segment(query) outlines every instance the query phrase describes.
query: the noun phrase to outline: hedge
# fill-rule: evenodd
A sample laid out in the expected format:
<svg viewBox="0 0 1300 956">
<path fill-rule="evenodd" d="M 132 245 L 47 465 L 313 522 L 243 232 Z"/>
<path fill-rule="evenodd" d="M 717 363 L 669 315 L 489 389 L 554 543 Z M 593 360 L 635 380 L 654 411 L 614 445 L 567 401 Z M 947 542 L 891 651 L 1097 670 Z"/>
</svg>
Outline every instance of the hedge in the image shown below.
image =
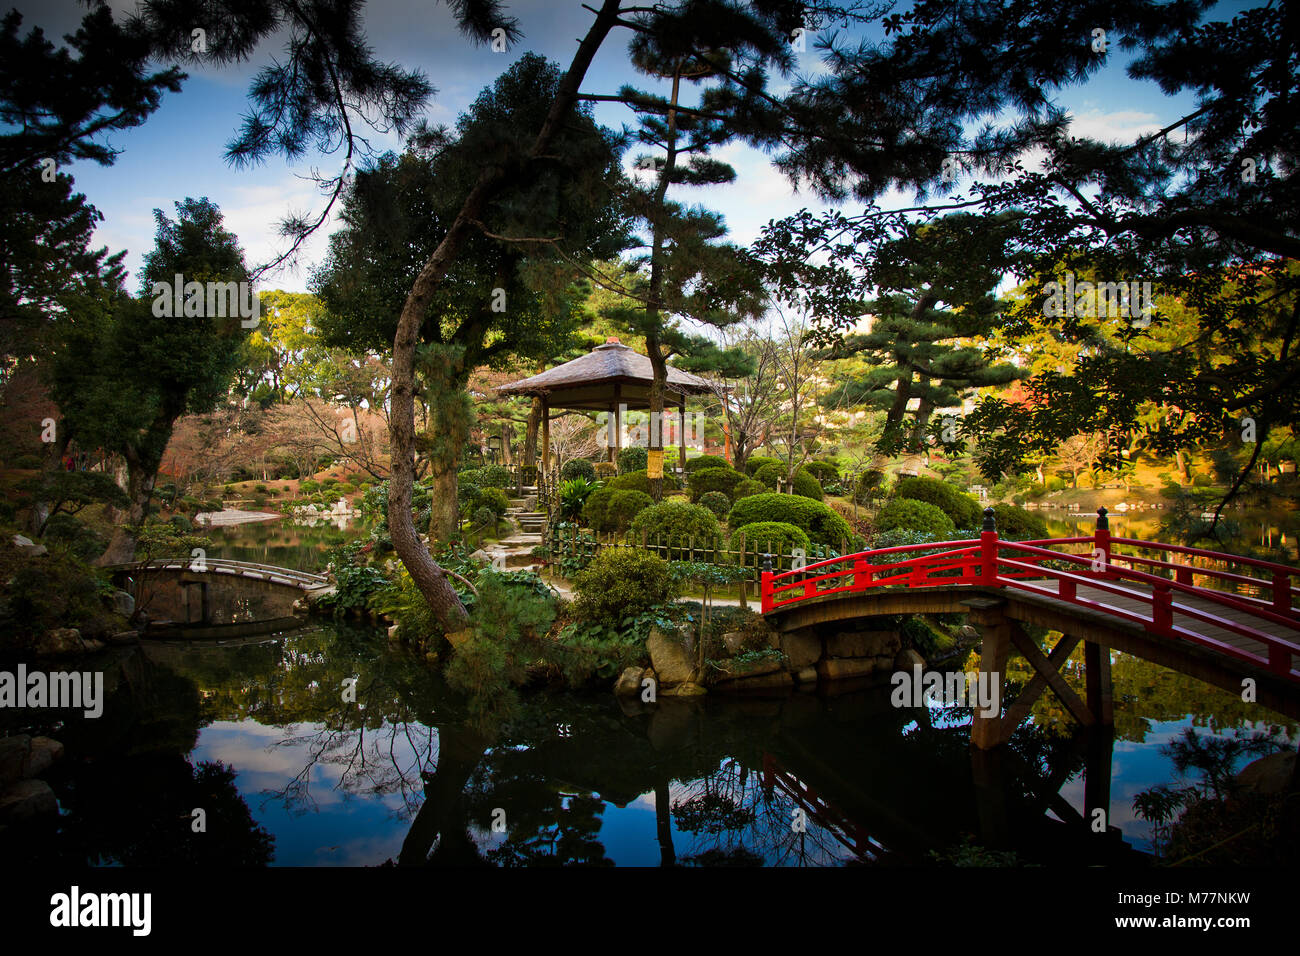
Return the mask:
<svg viewBox="0 0 1300 956">
<path fill-rule="evenodd" d="M 723 491 L 707 491 L 700 496 L 698 503 L 707 508 L 720 518 L 725 517 L 730 510 L 732 503 L 731 499 Z"/>
<path fill-rule="evenodd" d="M 720 456 L 708 455 L 702 455 L 695 458 L 688 458 L 684 466 L 684 470 L 688 475 L 701 470 L 715 468 L 731 468 L 730 463 Z"/>
<path fill-rule="evenodd" d="M 627 530 L 638 514 L 654 505 L 654 501 L 649 494 L 635 490 L 613 490 L 604 513 L 605 530 L 623 532 Z"/>
<path fill-rule="evenodd" d="M 646 471 L 648 460 L 647 448 L 634 446 L 622 449 L 617 456 L 617 463 L 619 475 L 639 471 Z"/>
<path fill-rule="evenodd" d="M 936 506 L 950 518 L 956 528 L 969 529 L 978 529 L 982 523 L 982 513 L 978 502 L 972 497 L 961 492 L 942 481 L 932 478 L 915 476 L 901 479 L 896 486 L 894 495 L 896 499 L 907 499 L 925 502 Z"/>
<path fill-rule="evenodd" d="M 489 487 L 504 489 L 513 486 L 510 471 L 502 465 L 492 464 L 479 469 L 478 484 L 483 487 Z"/>
<path fill-rule="evenodd" d="M 766 493 L 770 490 L 765 485 L 751 478 L 746 478 L 735 486 L 732 492 L 732 501 L 739 500 L 740 498 L 758 494 Z"/>
<path fill-rule="evenodd" d="M 630 530 L 635 539 L 641 539 L 643 535 L 648 542 L 660 535 L 674 542 L 693 536 L 705 540 L 711 540 L 720 536 L 721 530 L 717 517 L 706 507 L 681 501 L 665 501 L 646 508 L 638 514 L 632 522 Z"/>
<path fill-rule="evenodd" d="M 1047 538 L 1049 533 L 1045 520 L 1020 507 L 1010 504 L 1000 503 L 993 505 L 996 528 L 1000 538 L 1008 538 L 1020 540 L 1033 540 Z"/>
<path fill-rule="evenodd" d="M 576 478 L 584 478 L 593 482 L 597 480 L 594 464 L 590 460 L 580 458 L 569 461 L 562 467 L 560 476 L 561 480 L 570 480 Z"/>
<path fill-rule="evenodd" d="M 777 570 L 789 570 L 794 561 L 788 557 L 796 548 L 801 549 L 807 554 L 811 544 L 809 537 L 800 527 L 786 522 L 772 521 L 760 521 L 744 525 L 734 530 L 731 539 L 733 549 L 739 544 L 739 537 L 743 532 L 745 547 L 745 566 L 754 567 L 756 560 L 761 570 L 763 554 L 769 553 L 773 555 L 773 568 Z"/>
<path fill-rule="evenodd" d="M 637 490 L 650 494 L 650 483 L 647 471 L 641 470 L 617 476 L 605 482 L 605 487 L 623 490 Z M 680 486 L 679 481 L 673 476 L 665 474 L 663 478 L 663 488 L 667 491 L 677 490 Z"/>
<path fill-rule="evenodd" d="M 687 482 L 692 501 L 697 501 L 705 494 L 711 492 L 722 492 L 730 501 L 734 488 L 746 478 L 743 474 L 728 467 L 710 467 L 688 473 Z"/>
<path fill-rule="evenodd" d="M 878 532 L 902 529 L 927 533 L 943 538 L 951 535 L 956 531 L 956 527 L 949 515 L 935 505 L 917 499 L 896 497 L 883 507 L 876 517 L 875 526 Z"/>
<path fill-rule="evenodd" d="M 845 519 L 824 503 L 802 496 L 768 492 L 744 497 L 734 504 L 727 518 L 729 527 L 737 529 L 751 523 L 763 521 L 783 522 L 795 525 L 807 533 L 812 541 L 838 546 L 852 537 L 852 529 Z"/>
</svg>

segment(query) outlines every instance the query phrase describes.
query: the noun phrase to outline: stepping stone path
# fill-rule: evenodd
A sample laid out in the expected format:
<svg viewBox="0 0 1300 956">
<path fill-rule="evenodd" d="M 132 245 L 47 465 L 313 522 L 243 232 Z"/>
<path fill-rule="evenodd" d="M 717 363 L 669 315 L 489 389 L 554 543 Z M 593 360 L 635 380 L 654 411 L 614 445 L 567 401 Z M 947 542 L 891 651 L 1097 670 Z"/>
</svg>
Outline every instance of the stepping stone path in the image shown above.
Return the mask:
<svg viewBox="0 0 1300 956">
<path fill-rule="evenodd" d="M 506 568 L 513 570 L 540 570 L 541 565 L 534 560 L 532 550 L 542 544 L 548 517 L 545 512 L 525 510 L 536 499 L 531 497 L 523 499 L 514 499 L 507 511 L 507 518 L 517 526 L 518 532 L 496 543 L 482 548 L 495 562 L 503 556 Z"/>
</svg>

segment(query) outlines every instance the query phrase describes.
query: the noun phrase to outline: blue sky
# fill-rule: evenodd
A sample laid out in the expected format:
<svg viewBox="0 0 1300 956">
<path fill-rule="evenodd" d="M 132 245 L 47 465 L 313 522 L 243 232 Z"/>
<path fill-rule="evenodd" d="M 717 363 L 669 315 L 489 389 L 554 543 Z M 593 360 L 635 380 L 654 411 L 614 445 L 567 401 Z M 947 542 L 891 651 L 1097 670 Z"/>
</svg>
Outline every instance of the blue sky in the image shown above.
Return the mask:
<svg viewBox="0 0 1300 956">
<path fill-rule="evenodd" d="M 236 169 L 225 163 L 224 152 L 246 108 L 246 92 L 252 75 L 281 50 L 283 39 L 268 39 L 249 63 L 218 69 L 192 69 L 181 93 L 164 97 L 161 108 L 138 128 L 114 135 L 109 143 L 123 152 L 111 168 L 83 162 L 69 167 L 77 186 L 104 215 L 95 240 L 113 251 L 126 248 L 133 289 L 142 254 L 153 245 L 155 207 L 174 215 L 173 203 L 186 197 L 206 196 L 222 208 L 228 227 L 238 235 L 251 265 L 266 261 L 284 246 L 274 226 L 287 212 L 320 211 L 323 202 L 315 184 L 306 178 L 313 168 L 332 175 L 342 157 L 320 156 L 291 167 L 278 157 L 254 168 Z M 446 6 L 426 0 L 370 0 L 365 9 L 366 33 L 379 59 L 423 70 L 437 90 L 425 114 L 431 122 L 451 124 L 473 98 L 523 52 L 532 50 L 566 65 L 592 15 L 574 0 L 516 0 L 509 5 L 525 36 L 508 53 L 494 53 L 461 37 Z M 1129 81 L 1117 48 L 1113 49 L 1106 66 L 1086 84 L 1067 91 L 1062 101 L 1076 117 L 1075 134 L 1127 141 L 1168 123 L 1190 99 L 1164 97 L 1154 84 Z M 760 152 L 736 144 L 717 153 L 738 171 L 735 183 L 675 194 L 723 213 L 736 242 L 750 242 L 767 222 L 805 208 L 825 208 L 813 196 L 796 193 Z M 624 83 L 645 84 L 626 64 L 627 31 L 619 31 L 602 48 L 582 89 L 609 94 Z M 16 3 L 24 15 L 24 31 L 39 24 L 52 39 L 74 29 L 84 8 L 70 0 L 41 3 Z M 264 279 L 261 287 L 305 290 L 309 270 L 324 249 L 326 229 L 306 245 L 297 271 L 283 270 Z M 633 120 L 629 109 L 604 102 L 594 108 L 598 121 L 615 128 Z M 810 41 L 800 67 L 808 73 L 819 69 L 819 56 Z M 381 148 L 398 147 L 396 137 L 372 135 L 372 144 Z M 134 3 L 113 0 L 114 10 L 126 10 Z"/>
</svg>

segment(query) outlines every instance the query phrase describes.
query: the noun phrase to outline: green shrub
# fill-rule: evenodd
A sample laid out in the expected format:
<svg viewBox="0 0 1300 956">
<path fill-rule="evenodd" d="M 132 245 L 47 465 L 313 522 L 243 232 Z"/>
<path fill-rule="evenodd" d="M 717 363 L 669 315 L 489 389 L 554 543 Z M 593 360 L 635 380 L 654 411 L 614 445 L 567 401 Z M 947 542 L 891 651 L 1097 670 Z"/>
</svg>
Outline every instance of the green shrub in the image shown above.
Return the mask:
<svg viewBox="0 0 1300 956">
<path fill-rule="evenodd" d="M 60 512 L 49 517 L 43 529 L 42 540 L 46 545 L 67 547 L 78 559 L 89 561 L 99 556 L 107 547 L 108 539 L 72 515 Z"/>
<path fill-rule="evenodd" d="M 511 474 L 506 467 L 496 464 L 492 464 L 479 469 L 478 484 L 482 487 L 489 487 L 504 489 L 512 486 Z"/>
<path fill-rule="evenodd" d="M 603 548 L 585 569 L 574 577 L 574 610 L 581 621 L 611 623 L 645 612 L 676 597 L 677 589 L 670 578 L 668 562 L 640 548 Z"/>
<path fill-rule="evenodd" d="M 777 458 L 769 456 L 756 456 L 749 457 L 745 464 L 745 470 L 748 475 L 753 476 L 762 467 L 769 464 L 781 464 L 781 460 Z"/>
<path fill-rule="evenodd" d="M 338 491 L 342 494 L 347 495 L 355 493 L 356 487 L 350 483 L 345 483 L 339 486 Z"/>
<path fill-rule="evenodd" d="M 473 500 L 476 508 L 486 508 L 499 517 L 505 515 L 509 507 L 509 498 L 501 488 L 495 487 L 478 488 Z"/>
<path fill-rule="evenodd" d="M 934 505 L 944 512 L 952 521 L 956 528 L 976 529 L 983 523 L 979 504 L 975 499 L 936 479 L 925 477 L 905 477 L 898 482 L 894 494 L 896 499 L 916 500 Z"/>
<path fill-rule="evenodd" d="M 720 492 L 730 499 L 735 486 L 746 479 L 742 473 L 728 467 L 710 467 L 696 470 L 688 473 L 687 480 L 691 501 L 699 501 L 704 494 L 712 492 Z"/>
<path fill-rule="evenodd" d="M 634 446 L 620 450 L 617 456 L 617 463 L 619 475 L 639 471 L 647 470 L 648 458 L 647 448 Z"/>
<path fill-rule="evenodd" d="M 12 460 L 11 467 L 23 470 L 38 470 L 42 468 L 43 464 L 42 460 L 39 456 L 31 454 L 24 454 L 18 456 Z"/>
<path fill-rule="evenodd" d="M 590 493 L 583 505 L 582 518 L 583 522 L 593 529 L 600 531 L 612 530 L 606 525 L 606 513 L 611 498 L 617 490 L 607 483 Z"/>
<path fill-rule="evenodd" d="M 259 494 L 264 495 L 270 492 L 267 485 L 263 483 L 258 483 L 254 485 L 253 491 Z"/>
<path fill-rule="evenodd" d="M 769 553 L 774 555 L 773 567 L 777 570 L 789 570 L 793 562 L 790 556 L 794 549 L 802 549 L 806 555 L 811 545 L 809 537 L 801 528 L 787 522 L 761 521 L 744 525 L 734 530 L 731 539 L 733 549 L 739 545 L 740 534 L 744 535 L 745 565 L 762 567 L 763 555 Z"/>
<path fill-rule="evenodd" d="M 810 461 L 801 466 L 801 470 L 805 470 L 810 474 L 822 485 L 838 483 L 841 479 L 838 470 L 832 463 L 825 461 Z"/>
<path fill-rule="evenodd" d="M 824 498 L 823 489 L 815 477 L 801 467 L 794 472 L 792 483 L 793 487 L 787 490 L 794 494 L 820 501 Z M 776 488 L 778 480 L 785 482 L 786 474 L 786 463 L 777 462 L 763 465 L 755 474 L 755 479 L 770 489 Z"/>
<path fill-rule="evenodd" d="M 605 486 L 619 490 L 637 490 L 650 494 L 650 482 L 647 471 L 641 470 L 620 475 L 607 481 Z M 674 476 L 665 473 L 662 485 L 665 491 L 677 490 L 680 486 L 679 480 Z"/>
<path fill-rule="evenodd" d="M 299 482 L 299 493 L 303 495 L 310 495 L 320 490 L 320 483 L 310 479 L 305 479 Z M 227 486 L 227 490 L 231 491 L 231 486 Z"/>
<path fill-rule="evenodd" d="M 639 490 L 613 490 L 604 513 L 604 520 L 607 527 L 602 529 L 621 533 L 627 531 L 636 517 L 645 510 L 653 506 L 654 502 L 650 495 Z"/>
<path fill-rule="evenodd" d="M 695 458 L 688 458 L 685 463 L 684 470 L 687 475 L 701 470 L 715 468 L 731 468 L 730 463 L 720 456 L 708 455 L 702 455 Z"/>
<path fill-rule="evenodd" d="M 483 485 L 482 474 L 482 469 L 470 468 L 459 470 L 457 477 L 459 483 L 467 483 L 479 486 Z"/>
<path fill-rule="evenodd" d="M 638 514 L 631 524 L 631 532 L 639 541 L 644 534 L 646 541 L 653 541 L 659 536 L 671 541 L 692 536 L 702 540 L 712 540 L 720 535 L 719 521 L 707 507 L 682 501 L 665 501 L 646 508 Z"/>
<path fill-rule="evenodd" d="M 583 478 L 593 482 L 597 479 L 595 468 L 592 462 L 586 459 L 575 459 L 566 463 L 561 470 L 561 480 L 567 480 L 577 478 Z"/>
<path fill-rule="evenodd" d="M 708 491 L 699 496 L 698 504 L 707 508 L 719 518 L 724 518 L 730 510 L 732 503 L 731 499 L 723 491 Z"/>
<path fill-rule="evenodd" d="M 1009 504 L 1000 503 L 994 505 L 995 522 L 999 537 L 1020 540 L 1030 540 L 1043 539 L 1049 536 L 1048 528 L 1044 519 L 1022 508 Z"/>
<path fill-rule="evenodd" d="M 956 529 L 954 522 L 945 512 L 935 505 L 917 499 L 896 497 L 883 507 L 876 518 L 876 529 L 881 532 L 896 529 L 924 532 L 942 537 L 953 535 Z"/>
<path fill-rule="evenodd" d="M 852 538 L 852 529 L 845 519 L 824 503 L 801 496 L 768 492 L 744 497 L 734 504 L 728 516 L 728 524 L 733 530 L 755 522 L 772 521 L 792 524 L 806 532 L 812 541 L 839 547 L 841 543 Z"/>
<path fill-rule="evenodd" d="M 736 484 L 732 492 L 732 500 L 738 500 L 741 498 L 757 494 L 767 493 L 769 490 L 766 485 L 751 478 L 747 478 Z"/>
<path fill-rule="evenodd" d="M 321 486 L 327 489 L 331 488 L 339 484 L 339 480 L 335 477 L 331 476 L 327 476 L 321 480 Z"/>
<path fill-rule="evenodd" d="M 472 526 L 476 529 L 485 529 L 489 531 L 495 531 L 496 525 L 499 519 L 499 515 L 491 508 L 486 506 L 480 506 L 475 509 L 471 518 Z"/>
<path fill-rule="evenodd" d="M 608 461 L 597 461 L 594 466 L 598 478 L 602 479 L 608 479 L 617 476 L 618 472 L 618 464 Z"/>
<path fill-rule="evenodd" d="M 753 478 L 769 489 L 775 489 L 778 480 L 784 481 L 786 474 L 786 466 L 784 462 L 775 461 L 764 464 L 753 472 Z"/>
</svg>

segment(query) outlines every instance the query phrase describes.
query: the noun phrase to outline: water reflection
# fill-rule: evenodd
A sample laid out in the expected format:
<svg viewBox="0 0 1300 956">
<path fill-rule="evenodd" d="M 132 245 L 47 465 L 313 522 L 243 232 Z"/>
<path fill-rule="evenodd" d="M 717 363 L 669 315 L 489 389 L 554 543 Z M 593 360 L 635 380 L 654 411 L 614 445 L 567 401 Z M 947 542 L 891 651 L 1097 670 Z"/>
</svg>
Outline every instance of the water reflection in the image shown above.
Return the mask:
<svg viewBox="0 0 1300 956">
<path fill-rule="evenodd" d="M 485 723 L 431 674 L 422 660 L 393 648 L 375 630 L 328 626 L 267 640 L 222 644 L 153 644 L 112 657 L 112 692 L 99 722 L 71 717 L 46 729 L 65 741 L 69 756 L 55 785 L 65 811 L 57 841 L 58 857 L 101 863 L 235 862 L 310 865 L 844 865 L 945 862 L 968 840 L 1013 854 L 1017 862 L 1137 863 L 1147 846 L 1144 826 L 1127 812 L 1134 790 L 1170 780 L 1171 770 L 1154 750 L 1178 725 L 1199 724 L 1218 731 L 1251 724 L 1257 713 L 1186 678 L 1130 658 L 1116 660 L 1116 738 L 1080 735 L 1045 702 L 997 756 L 973 755 L 968 745 L 969 711 L 956 708 L 892 708 L 888 685 L 822 698 L 804 693 L 769 699 L 662 699 L 658 704 L 620 703 L 608 695 L 524 694 L 514 712 Z M 1086 824 L 1092 807 L 1103 807 L 1117 829 L 1099 837 Z M 195 806 L 208 807 L 209 840 L 188 831 Z M 345 700 L 344 680 L 356 677 L 356 702 Z"/>
</svg>

